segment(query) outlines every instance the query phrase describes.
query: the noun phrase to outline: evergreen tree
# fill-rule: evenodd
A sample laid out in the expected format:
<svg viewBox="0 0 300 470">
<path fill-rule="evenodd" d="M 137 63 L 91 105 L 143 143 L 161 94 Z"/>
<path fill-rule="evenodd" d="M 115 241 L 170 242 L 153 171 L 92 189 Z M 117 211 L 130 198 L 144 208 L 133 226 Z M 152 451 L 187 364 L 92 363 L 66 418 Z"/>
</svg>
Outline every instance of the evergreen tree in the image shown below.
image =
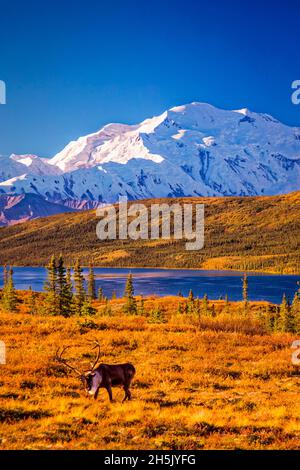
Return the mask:
<svg viewBox="0 0 300 470">
<path fill-rule="evenodd" d="M 187 303 L 188 311 L 189 313 L 193 313 L 194 305 L 194 295 L 192 289 L 191 291 L 190 289 L 188 298 Z"/>
<path fill-rule="evenodd" d="M 292 303 L 291 310 L 291 314 L 293 321 L 294 330 L 293 332 L 297 334 L 300 334 L 300 291 L 297 291 L 295 295 Z"/>
<path fill-rule="evenodd" d="M 83 271 L 79 261 L 78 259 L 74 267 L 74 286 L 75 290 L 74 301 L 74 310 L 75 314 L 79 316 L 81 315 L 81 311 L 86 297 L 86 295 L 84 287 L 84 280 Z"/>
<path fill-rule="evenodd" d="M 270 333 L 273 331 L 274 331 L 274 327 L 275 321 L 274 315 L 271 309 L 270 305 L 269 304 L 266 308 L 265 314 L 263 318 L 264 321 L 264 325 L 267 332 Z"/>
<path fill-rule="evenodd" d="M 8 272 L 7 272 L 5 284 L 2 293 L 2 301 L 1 299 L 2 305 L 4 310 L 10 312 L 16 312 L 17 308 L 17 298 L 13 280 L 13 269 L 11 266 Z"/>
<path fill-rule="evenodd" d="M 95 300 L 96 298 L 96 288 L 94 270 L 93 268 L 90 264 L 88 279 L 88 298 L 91 300 Z"/>
<path fill-rule="evenodd" d="M 133 297 L 134 295 L 133 278 L 131 273 L 130 272 L 127 278 L 126 284 L 125 286 L 124 297 Z"/>
<path fill-rule="evenodd" d="M 192 289 L 189 291 L 188 301 L 191 302 L 195 301 L 194 300 L 194 295 Z"/>
<path fill-rule="evenodd" d="M 243 301 L 246 303 L 244 304 L 248 303 L 248 277 L 246 273 L 245 272 L 243 279 L 242 278 L 243 282 Z"/>
<path fill-rule="evenodd" d="M 59 307 L 57 291 L 58 290 L 57 283 L 57 268 L 55 256 L 53 255 L 51 258 L 49 263 L 47 267 L 47 280 L 44 286 L 44 290 L 46 291 L 46 296 L 44 302 L 44 313 L 50 315 L 55 315 L 59 314 Z"/>
<path fill-rule="evenodd" d="M 225 302 L 224 311 L 226 314 L 229 314 L 229 301 L 228 294 L 226 294 L 225 298 Z"/>
<path fill-rule="evenodd" d="M 273 317 L 273 331 L 275 332 L 279 332 L 281 330 L 280 311 L 280 306 L 276 306 L 276 310 Z"/>
<path fill-rule="evenodd" d="M 54 255 L 52 255 L 52 256 L 49 263 L 47 267 L 47 280 L 45 286 L 45 290 L 48 292 L 52 292 L 56 294 L 57 292 L 57 269 L 56 260 Z"/>
<path fill-rule="evenodd" d="M 278 322 L 278 331 L 283 332 L 293 332 L 294 327 L 293 326 L 293 319 L 291 315 L 291 311 L 290 306 L 285 294 L 284 294 L 280 308 Z"/>
<path fill-rule="evenodd" d="M 29 286 L 29 292 L 27 302 L 26 301 L 27 307 L 27 312 L 32 315 L 34 315 L 38 313 L 37 310 L 36 293 L 33 291 L 31 286 Z"/>
<path fill-rule="evenodd" d="M 83 301 L 80 313 L 81 316 L 91 316 L 96 314 L 97 313 L 96 309 L 92 306 L 91 301 L 88 297 L 83 300 Z"/>
<path fill-rule="evenodd" d="M 199 299 L 200 298 L 198 298 L 194 300 L 193 313 L 195 315 L 200 319 L 201 313 L 201 303 Z"/>
<path fill-rule="evenodd" d="M 211 310 L 211 315 L 214 319 L 216 317 L 216 313 L 215 306 L 213 303 Z"/>
<path fill-rule="evenodd" d="M 138 309 L 138 314 L 142 316 L 145 316 L 145 302 L 143 297 L 141 297 L 141 298 Z"/>
<path fill-rule="evenodd" d="M 181 302 L 178 303 L 177 313 L 180 315 L 184 313 L 184 309 L 183 306 Z"/>
<path fill-rule="evenodd" d="M 134 291 L 132 274 L 130 273 L 128 276 L 126 283 L 124 294 L 124 296 L 126 300 L 126 302 L 123 308 L 124 312 L 125 313 L 129 315 L 136 315 L 137 313 L 137 306 L 136 301 L 134 297 Z"/>
<path fill-rule="evenodd" d="M 209 315 L 208 306 L 209 305 L 208 298 L 207 294 L 205 294 L 202 300 L 201 307 L 202 312 L 204 316 L 208 316 Z"/>
<path fill-rule="evenodd" d="M 105 301 L 105 305 L 101 312 L 101 315 L 104 316 L 112 316 L 112 310 L 108 299 L 106 297 Z"/>
<path fill-rule="evenodd" d="M 68 267 L 66 270 L 66 282 L 69 289 L 72 294 L 73 289 L 72 282 L 71 269 Z"/>
<path fill-rule="evenodd" d="M 8 271 L 7 266 L 5 263 L 3 270 L 3 282 L 4 288 L 6 284 L 8 279 Z"/>
<path fill-rule="evenodd" d="M 150 316 L 148 322 L 151 323 L 166 323 L 167 321 L 164 309 L 160 306 L 158 305 L 151 311 Z"/>
<path fill-rule="evenodd" d="M 248 278 L 246 273 L 245 273 L 242 280 L 243 280 L 243 297 L 244 307 L 243 311 L 244 315 L 248 315 L 248 309 L 249 305 L 248 298 Z"/>
<path fill-rule="evenodd" d="M 72 289 L 70 275 L 70 269 L 67 276 L 66 270 L 64 265 L 64 261 L 62 255 L 60 255 L 58 260 L 57 267 L 57 288 L 58 304 L 58 308 L 59 314 L 68 317 L 72 314 Z"/>
<path fill-rule="evenodd" d="M 104 297 L 103 293 L 103 289 L 101 286 L 98 290 L 98 299 L 99 301 L 103 301 L 103 297 Z"/>
</svg>

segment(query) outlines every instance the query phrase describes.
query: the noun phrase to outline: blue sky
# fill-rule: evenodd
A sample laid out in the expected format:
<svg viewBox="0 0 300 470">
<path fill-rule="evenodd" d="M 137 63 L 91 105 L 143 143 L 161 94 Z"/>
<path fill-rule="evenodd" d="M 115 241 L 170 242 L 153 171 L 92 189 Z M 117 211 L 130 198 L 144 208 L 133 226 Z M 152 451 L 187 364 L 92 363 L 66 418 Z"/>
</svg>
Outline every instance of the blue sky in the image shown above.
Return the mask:
<svg viewBox="0 0 300 470">
<path fill-rule="evenodd" d="M 245 2 L 236 0 L 192 1 L 149 0 L 79 1 L 72 3 L 66 0 L 5 2 L 0 0 L 0 80 L 5 80 L 7 87 L 7 105 L 0 105 L 0 154 L 19 153 L 34 153 L 44 156 L 51 156 L 60 150 L 71 140 L 95 131 L 108 122 L 135 123 L 173 106 L 193 101 L 204 101 L 226 109 L 247 107 L 255 111 L 269 113 L 289 124 L 300 126 L 300 107 L 291 103 L 291 82 L 300 78 L 300 0 L 276 2 L 270 0 Z"/>
</svg>

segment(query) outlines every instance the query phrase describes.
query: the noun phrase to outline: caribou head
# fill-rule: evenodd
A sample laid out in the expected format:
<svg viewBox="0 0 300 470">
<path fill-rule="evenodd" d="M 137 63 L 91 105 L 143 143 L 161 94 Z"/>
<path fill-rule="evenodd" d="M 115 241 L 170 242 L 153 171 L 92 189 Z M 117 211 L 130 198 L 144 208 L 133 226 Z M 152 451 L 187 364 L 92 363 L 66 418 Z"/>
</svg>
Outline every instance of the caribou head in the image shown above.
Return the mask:
<svg viewBox="0 0 300 470">
<path fill-rule="evenodd" d="M 95 394 L 97 389 L 100 387 L 102 381 L 102 377 L 100 373 L 95 370 L 100 358 L 100 345 L 97 339 L 91 343 L 95 344 L 94 345 L 93 350 L 97 348 L 97 352 L 95 360 L 91 364 L 91 368 L 87 371 L 82 372 L 78 369 L 71 365 L 63 356 L 70 347 L 71 346 L 67 346 L 63 348 L 58 348 L 58 349 L 55 355 L 55 359 L 66 367 L 73 371 L 82 383 L 85 388 L 86 392 L 91 395 Z"/>
</svg>

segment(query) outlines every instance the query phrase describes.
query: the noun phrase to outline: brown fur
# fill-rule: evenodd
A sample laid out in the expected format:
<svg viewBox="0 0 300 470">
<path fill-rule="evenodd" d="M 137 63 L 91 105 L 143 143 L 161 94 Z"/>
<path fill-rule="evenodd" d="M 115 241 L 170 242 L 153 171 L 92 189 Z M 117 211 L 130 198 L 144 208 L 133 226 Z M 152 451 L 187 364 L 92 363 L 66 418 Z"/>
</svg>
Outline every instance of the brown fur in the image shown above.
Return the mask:
<svg viewBox="0 0 300 470">
<path fill-rule="evenodd" d="M 100 364 L 96 369 L 94 369 L 93 373 L 98 372 L 102 375 L 102 381 L 96 392 L 94 396 L 95 400 L 98 397 L 99 389 L 104 387 L 107 391 L 109 396 L 110 401 L 113 401 L 112 391 L 112 387 L 117 386 L 123 386 L 125 394 L 123 401 L 131 399 L 130 385 L 136 371 L 133 365 L 129 363 L 113 365 L 104 364 Z"/>
</svg>

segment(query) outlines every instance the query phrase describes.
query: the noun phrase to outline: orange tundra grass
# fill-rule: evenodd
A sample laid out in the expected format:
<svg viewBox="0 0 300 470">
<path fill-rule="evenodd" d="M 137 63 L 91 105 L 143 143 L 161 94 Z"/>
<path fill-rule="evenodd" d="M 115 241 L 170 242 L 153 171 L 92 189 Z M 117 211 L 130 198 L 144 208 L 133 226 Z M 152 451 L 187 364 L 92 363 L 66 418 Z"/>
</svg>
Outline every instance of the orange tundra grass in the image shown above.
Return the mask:
<svg viewBox="0 0 300 470">
<path fill-rule="evenodd" d="M 150 323 L 147 316 L 130 317 L 122 315 L 123 300 L 111 301 L 111 316 L 100 316 L 102 305 L 98 302 L 94 302 L 99 313 L 93 317 L 68 318 L 27 315 L 24 305 L 19 313 L 0 313 L 0 340 L 5 341 L 7 348 L 7 364 L 0 366 L 0 449 L 167 449 L 300 449 L 300 406 L 299 402 L 300 372 L 291 363 L 291 344 L 297 338 L 289 334 L 267 334 L 255 319 L 255 315 L 265 304 L 250 303 L 251 317 L 246 319 L 241 313 L 241 303 L 229 303 L 229 313 L 222 313 L 224 302 L 214 301 L 217 317 L 197 319 L 191 315 L 177 314 L 179 298 L 166 297 L 161 299 L 145 298 L 146 315 L 157 305 L 164 310 L 165 323 Z M 132 362 L 137 371 L 132 388 L 133 401 L 122 404 L 123 389 L 114 389 L 115 403 L 109 403 L 106 391 L 101 389 L 97 402 L 86 395 L 79 381 L 52 358 L 58 346 L 71 345 L 67 358 L 78 368 L 87 369 L 95 356 L 87 341 L 96 337 L 100 340 L 102 353 L 101 361 L 108 363 Z"/>
</svg>

